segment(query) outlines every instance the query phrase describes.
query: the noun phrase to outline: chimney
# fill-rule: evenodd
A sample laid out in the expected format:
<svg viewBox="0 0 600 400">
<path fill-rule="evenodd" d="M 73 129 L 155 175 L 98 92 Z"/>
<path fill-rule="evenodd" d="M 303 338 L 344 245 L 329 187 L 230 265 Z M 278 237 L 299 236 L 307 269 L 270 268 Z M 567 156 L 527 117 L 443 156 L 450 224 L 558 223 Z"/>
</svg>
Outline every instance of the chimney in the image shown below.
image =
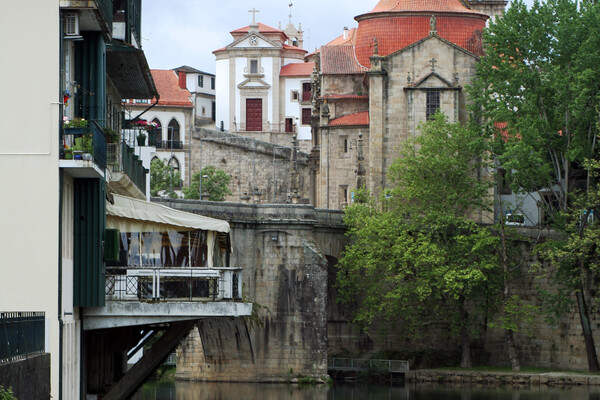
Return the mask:
<svg viewBox="0 0 600 400">
<path fill-rule="evenodd" d="M 179 87 L 184 90 L 187 89 L 186 84 L 186 73 L 183 71 L 178 71 L 179 83 Z"/>
<path fill-rule="evenodd" d="M 343 39 L 347 39 L 348 37 L 349 30 L 347 26 L 346 25 L 343 29 Z"/>
</svg>

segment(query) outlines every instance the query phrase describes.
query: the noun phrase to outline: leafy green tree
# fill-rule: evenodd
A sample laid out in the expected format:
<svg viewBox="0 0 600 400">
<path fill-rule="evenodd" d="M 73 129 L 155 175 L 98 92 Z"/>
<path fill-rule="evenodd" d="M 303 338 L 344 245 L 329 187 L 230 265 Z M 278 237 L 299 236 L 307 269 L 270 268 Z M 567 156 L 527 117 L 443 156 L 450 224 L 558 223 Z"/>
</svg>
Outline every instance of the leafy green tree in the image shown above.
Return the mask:
<svg viewBox="0 0 600 400">
<path fill-rule="evenodd" d="M 228 186 L 232 177 L 225 172 L 212 166 L 207 166 L 200 171 L 193 174 L 191 183 L 189 187 L 183 189 L 184 194 L 186 199 L 199 199 L 200 193 L 200 178 L 202 175 L 202 190 L 203 196 L 208 193 L 208 200 L 213 201 L 224 201 L 225 197 L 232 194 L 232 193 Z"/>
<path fill-rule="evenodd" d="M 496 298 L 499 291 L 499 266 L 496 250 L 499 240 L 490 231 L 478 225 L 469 217 L 489 208 L 489 181 L 478 179 L 485 153 L 485 139 L 456 124 L 449 124 L 443 115 L 439 114 L 433 120 L 421 126 L 421 135 L 406 141 L 401 147 L 399 157 L 390 168 L 390 176 L 395 185 L 388 192 L 381 207 L 371 198 L 367 202 L 354 204 L 346 209 L 345 219 L 351 241 L 338 265 L 337 282 L 342 301 L 349 302 L 359 299 L 354 321 L 367 329 L 402 320 L 404 326 L 415 331 L 428 321 L 439 319 L 446 320 L 462 340 L 461 367 L 471 367 L 470 343 L 486 304 Z"/>
<path fill-rule="evenodd" d="M 584 158 L 597 158 L 596 149 L 600 103 L 600 16 L 600 6 L 596 1 L 549 0 L 543 3 L 536 0 L 529 10 L 522 0 L 512 2 L 503 19 L 496 19 L 484 33 L 485 55 L 477 65 L 477 75 L 470 90 L 474 115 L 495 140 L 493 149 L 498 161 L 507 172 L 507 179 L 514 192 L 537 193 L 545 211 L 550 216 L 554 227 L 569 232 L 569 219 L 574 217 L 568 211 L 575 202 L 574 195 L 578 187 L 587 190 L 590 180 L 583 167 Z M 575 295 L 583 329 L 590 371 L 599 369 L 589 318 L 590 298 L 586 299 L 584 288 L 589 284 L 583 275 L 574 280 L 565 280 L 568 274 L 557 280 L 560 293 Z M 544 196 L 542 192 L 552 192 L 550 197 Z M 559 273 L 564 273 L 569 269 L 559 268 Z M 573 285 L 563 286 L 564 281 Z M 556 262 L 558 258 L 550 257 Z"/>
<path fill-rule="evenodd" d="M 569 195 L 577 183 L 573 178 L 582 171 L 582 160 L 595 154 L 598 114 L 600 107 L 600 56 L 600 5 L 593 1 L 551 0 L 543 2 L 536 1 L 529 10 L 522 0 L 512 2 L 504 17 L 492 22 L 484 33 L 485 55 L 478 64 L 476 78 L 470 90 L 475 115 L 497 139 L 495 143 L 499 162 L 507 172 L 513 190 L 527 192 L 552 191 L 552 198 L 541 197 L 547 212 L 566 211 L 569 201 Z"/>
<path fill-rule="evenodd" d="M 181 186 L 181 181 L 180 172 L 175 170 L 171 164 L 157 158 L 156 158 L 151 161 L 150 175 L 151 173 L 150 182 L 150 190 L 151 196 L 158 196 L 164 193 L 166 197 L 177 198 L 177 193 L 172 189 Z"/>
<path fill-rule="evenodd" d="M 12 388 L 5 389 L 3 386 L 0 386 L 0 400 L 17 400 L 12 390 Z"/>
<path fill-rule="evenodd" d="M 555 320 L 574 305 L 572 299 L 574 293 L 578 307 L 588 354 L 588 363 L 591 371 L 598 371 L 598 362 L 593 340 L 590 307 L 594 301 L 591 288 L 591 282 L 597 282 L 600 276 L 600 225 L 594 219 L 594 208 L 600 204 L 600 186 L 597 181 L 600 176 L 600 160 L 587 160 L 585 165 L 590 174 L 592 181 L 587 191 L 573 196 L 572 204 L 564 214 L 567 223 L 563 238 L 550 240 L 537 247 L 539 257 L 554 266 L 554 270 L 543 270 L 550 276 L 558 290 L 553 293 L 544 293 L 550 305 L 550 318 Z"/>
</svg>

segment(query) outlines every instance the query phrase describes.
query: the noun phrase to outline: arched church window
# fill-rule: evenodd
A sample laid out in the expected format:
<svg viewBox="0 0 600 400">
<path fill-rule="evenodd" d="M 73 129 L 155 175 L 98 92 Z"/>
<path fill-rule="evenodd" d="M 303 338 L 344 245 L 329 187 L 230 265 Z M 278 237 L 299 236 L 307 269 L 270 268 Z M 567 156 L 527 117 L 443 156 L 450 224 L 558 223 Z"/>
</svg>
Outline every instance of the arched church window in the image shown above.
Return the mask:
<svg viewBox="0 0 600 400">
<path fill-rule="evenodd" d="M 172 167 L 175 172 L 178 172 L 180 168 L 180 166 L 179 162 L 176 157 L 172 157 L 169 161 L 169 165 Z"/>
<path fill-rule="evenodd" d="M 426 93 L 426 120 L 430 120 L 439 109 L 440 107 L 440 94 L 439 90 L 428 90 Z"/>
<path fill-rule="evenodd" d="M 155 118 L 151 121 L 154 125 L 155 123 L 155 128 L 151 131 L 149 133 L 149 144 L 150 146 L 154 146 L 158 148 L 162 148 L 162 126 L 159 119 Z"/>
<path fill-rule="evenodd" d="M 168 135 L 167 148 L 179 149 L 181 148 L 180 133 L 180 126 L 178 122 L 174 118 L 169 122 L 168 129 Z"/>
</svg>

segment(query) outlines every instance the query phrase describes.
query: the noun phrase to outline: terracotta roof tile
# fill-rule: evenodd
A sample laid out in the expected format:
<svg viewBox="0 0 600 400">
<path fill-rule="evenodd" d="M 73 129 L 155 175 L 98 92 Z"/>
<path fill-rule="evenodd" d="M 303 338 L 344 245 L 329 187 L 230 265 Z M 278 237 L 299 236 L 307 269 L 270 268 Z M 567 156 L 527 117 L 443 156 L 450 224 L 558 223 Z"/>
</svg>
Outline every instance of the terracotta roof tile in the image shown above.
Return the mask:
<svg viewBox="0 0 600 400">
<path fill-rule="evenodd" d="M 307 62 L 303 63 L 293 63 L 285 65 L 281 68 L 280 75 L 281 76 L 293 77 L 296 76 L 310 76 L 314 68 L 315 64 L 314 62 Z"/>
<path fill-rule="evenodd" d="M 187 73 L 193 73 L 209 75 L 214 76 L 216 75 L 211 73 L 195 69 L 195 68 L 187 66 L 188 65 L 185 65 L 172 69 L 177 72 L 180 71 Z"/>
<path fill-rule="evenodd" d="M 378 42 L 378 55 L 386 56 L 410 45 L 428 36 L 430 29 L 430 15 L 416 15 L 408 13 L 395 13 L 385 17 L 364 19 L 360 21 L 356 41 L 356 56 L 359 63 L 365 66 L 370 66 L 370 58 L 374 52 L 374 37 Z M 450 14 L 437 16 L 437 35 L 475 54 L 481 55 L 483 51 L 481 39 L 481 32 L 485 26 L 487 17 L 483 15 L 472 17 L 471 15 Z"/>
<path fill-rule="evenodd" d="M 381 0 L 369 14 L 383 12 L 414 11 L 439 12 L 445 12 L 478 13 L 469 9 L 459 0 Z"/>
<path fill-rule="evenodd" d="M 369 111 L 362 111 L 356 113 L 345 115 L 341 117 L 334 119 L 329 122 L 329 126 L 350 126 L 365 125 L 369 125 Z"/>
<path fill-rule="evenodd" d="M 358 63 L 355 55 L 353 46 L 324 46 L 321 48 L 322 72 L 324 74 L 359 74 L 368 70 Z"/>
<path fill-rule="evenodd" d="M 189 107 L 193 107 L 193 104 L 190 99 L 191 95 L 189 91 L 180 88 L 178 77 L 175 71 L 171 70 L 150 70 L 160 97 L 158 105 L 168 106 Z"/>
<path fill-rule="evenodd" d="M 260 22 L 257 23 L 259 33 L 278 33 L 282 34 L 287 37 L 287 36 L 282 30 L 274 28 Z M 242 33 L 248 33 L 250 29 L 250 26 L 247 26 L 240 28 L 230 32 L 231 34 Z"/>
<path fill-rule="evenodd" d="M 334 46 L 349 45 L 353 45 L 355 41 L 356 36 L 357 28 L 353 28 L 348 31 L 348 36 L 344 39 L 343 34 L 326 44 L 326 46 Z"/>
<path fill-rule="evenodd" d="M 282 46 L 284 49 L 291 50 L 301 51 L 302 52 L 307 53 L 307 51 L 303 49 L 296 46 L 288 45 L 284 43 Z"/>
</svg>

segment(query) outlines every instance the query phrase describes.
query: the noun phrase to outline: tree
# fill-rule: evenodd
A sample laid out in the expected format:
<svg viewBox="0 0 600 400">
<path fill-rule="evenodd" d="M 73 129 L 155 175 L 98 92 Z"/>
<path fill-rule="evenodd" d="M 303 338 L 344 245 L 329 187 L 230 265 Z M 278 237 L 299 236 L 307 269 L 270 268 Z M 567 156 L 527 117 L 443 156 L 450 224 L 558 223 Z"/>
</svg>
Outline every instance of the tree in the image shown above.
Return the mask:
<svg viewBox="0 0 600 400">
<path fill-rule="evenodd" d="M 186 199 L 199 199 L 200 193 L 200 177 L 202 177 L 202 190 L 203 196 L 208 193 L 208 200 L 213 201 L 224 201 L 225 197 L 232 194 L 232 193 L 228 186 L 231 178 L 224 170 L 217 169 L 213 166 L 207 166 L 200 171 L 193 174 L 191 183 L 189 187 L 183 189 L 184 194 Z"/>
<path fill-rule="evenodd" d="M 478 178 L 485 154 L 485 139 L 457 124 L 449 124 L 443 115 L 439 114 L 433 120 L 421 126 L 421 135 L 403 143 L 398 158 L 390 168 L 390 177 L 395 186 L 390 189 L 380 208 L 372 197 L 367 203 L 354 204 L 346 209 L 345 219 L 351 241 L 339 263 L 337 279 L 342 301 L 360 300 L 354 320 L 366 329 L 401 319 L 406 326 L 414 330 L 432 318 L 446 319 L 453 330 L 460 336 L 462 345 L 461 366 L 471 367 L 470 345 L 472 333 L 476 330 L 480 313 L 485 311 L 483 305 L 497 297 L 499 269 L 496 250 L 498 239 L 488 230 L 478 225 L 467 216 L 489 208 L 489 182 Z"/>
<path fill-rule="evenodd" d="M 168 165 L 165 161 L 155 158 L 151 162 L 150 175 L 151 173 L 150 182 L 150 190 L 151 196 L 158 196 L 164 193 L 166 197 L 176 198 L 177 194 L 174 192 L 173 188 L 181 186 L 181 180 L 179 171 L 174 171 L 173 166 L 169 163 Z"/>
<path fill-rule="evenodd" d="M 537 247 L 538 256 L 555 267 L 554 271 L 544 271 L 550 275 L 558 289 L 555 293 L 544 293 L 551 306 L 550 311 L 550 317 L 551 323 L 572 305 L 571 297 L 574 293 L 581 321 L 590 371 L 598 371 L 598 363 L 592 331 L 590 308 L 593 302 L 592 289 L 593 283 L 598 281 L 600 269 L 600 225 L 594 221 L 594 208 L 600 204 L 600 187 L 597 182 L 600 175 L 600 160 L 587 160 L 584 165 L 589 172 L 592 181 L 587 191 L 573 195 L 572 203 L 564 214 L 566 225 L 563 238 L 550 240 Z"/>
<path fill-rule="evenodd" d="M 491 23 L 489 29 L 484 32 L 485 55 L 478 64 L 476 78 L 469 91 L 475 118 L 482 122 L 485 131 L 493 135 L 495 145 L 493 149 L 498 161 L 507 172 L 507 179 L 513 191 L 528 194 L 537 193 L 545 212 L 550 215 L 553 227 L 568 232 L 568 211 L 573 202 L 571 198 L 578 188 L 589 188 L 589 176 L 585 175 L 583 164 L 585 158 L 597 158 L 595 146 L 598 132 L 598 113 L 600 109 L 600 59 L 600 6 L 594 1 L 549 0 L 543 3 L 537 1 L 528 9 L 522 0 L 513 2 L 503 18 Z M 571 286 L 571 293 L 576 297 L 584 334 L 590 370 L 599 370 L 589 319 L 590 299 L 585 296 L 586 278 L 574 280 L 577 284 Z M 544 196 L 542 192 L 551 192 L 551 197 Z"/>
<path fill-rule="evenodd" d="M 513 190 L 527 192 L 551 191 L 553 198 L 548 200 L 541 196 L 548 212 L 564 211 L 568 208 L 569 195 L 577 183 L 572 180 L 582 169 L 582 160 L 595 154 L 598 113 L 600 105 L 600 71 L 597 67 L 600 62 L 600 6 L 593 1 L 549 0 L 543 3 L 536 1 L 530 9 L 520 0 L 512 2 L 504 17 L 491 23 L 489 29 L 484 32 L 485 56 L 478 62 L 476 77 L 470 91 L 474 115 L 481 120 L 488 131 L 495 135 L 498 160 L 508 174 Z"/>
</svg>

